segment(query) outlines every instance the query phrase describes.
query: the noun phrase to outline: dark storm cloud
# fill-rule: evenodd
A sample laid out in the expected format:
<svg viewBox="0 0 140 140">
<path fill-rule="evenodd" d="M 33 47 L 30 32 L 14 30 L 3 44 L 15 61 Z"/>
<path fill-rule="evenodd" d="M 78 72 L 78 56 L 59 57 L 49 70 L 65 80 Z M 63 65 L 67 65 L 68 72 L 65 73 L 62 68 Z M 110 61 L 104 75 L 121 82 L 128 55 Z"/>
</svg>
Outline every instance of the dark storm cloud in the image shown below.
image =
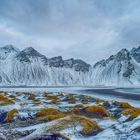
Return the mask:
<svg viewBox="0 0 140 140">
<path fill-rule="evenodd" d="M 92 63 L 98 60 L 108 56 L 125 47 L 129 49 L 132 47 L 135 47 L 140 44 L 140 38 L 139 40 L 140 32 L 140 17 L 139 19 L 140 11 L 140 7 L 139 9 L 140 1 L 138 0 L 74 0 L 0 0 L 0 46 L 11 43 L 22 49 L 28 46 L 32 46 L 38 50 L 45 54 L 49 57 L 57 55 L 62 55 L 66 58 L 71 57 L 81 58 Z"/>
</svg>

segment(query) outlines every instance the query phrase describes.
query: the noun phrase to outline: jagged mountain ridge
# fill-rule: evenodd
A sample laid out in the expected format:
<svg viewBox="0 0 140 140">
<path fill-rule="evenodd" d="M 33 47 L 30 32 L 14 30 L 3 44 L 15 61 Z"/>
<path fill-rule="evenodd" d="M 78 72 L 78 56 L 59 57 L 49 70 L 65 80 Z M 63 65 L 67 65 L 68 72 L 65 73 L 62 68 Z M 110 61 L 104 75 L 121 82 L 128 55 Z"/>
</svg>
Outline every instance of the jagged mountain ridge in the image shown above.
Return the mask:
<svg viewBox="0 0 140 140">
<path fill-rule="evenodd" d="M 75 59 L 71 58 L 72 59 L 65 60 L 60 56 L 51 58 L 47 58 L 47 57 L 41 54 L 31 47 L 29 47 L 21 51 L 11 45 L 8 45 L 1 48 L 0 49 L 0 85 L 34 85 L 38 86 L 43 85 L 85 85 L 86 83 L 90 83 L 91 67 L 92 66 L 83 61 L 79 59 Z"/>
<path fill-rule="evenodd" d="M 0 85 L 32 85 L 36 86 L 55 85 L 92 85 L 98 85 L 113 86 L 111 85 L 120 86 L 135 85 L 139 85 L 140 81 L 140 47 L 134 48 L 131 50 L 123 49 L 116 54 L 115 55 L 111 55 L 108 59 L 104 59 L 98 62 L 93 66 L 79 59 L 75 59 L 71 58 L 72 59 L 63 60 L 62 56 L 60 56 L 49 58 L 41 54 L 33 48 L 29 47 L 21 51 L 12 45 L 8 45 L 0 48 Z"/>
<path fill-rule="evenodd" d="M 104 59 L 96 63 L 93 67 L 93 73 L 92 80 L 93 78 L 93 83 L 98 85 L 119 85 L 123 86 L 130 85 L 139 85 L 140 81 L 140 47 L 136 48 L 134 48 L 131 50 L 123 49 L 120 51 L 115 55 L 110 56 L 108 59 L 104 60 Z M 94 82 L 95 81 L 97 82 Z"/>
</svg>

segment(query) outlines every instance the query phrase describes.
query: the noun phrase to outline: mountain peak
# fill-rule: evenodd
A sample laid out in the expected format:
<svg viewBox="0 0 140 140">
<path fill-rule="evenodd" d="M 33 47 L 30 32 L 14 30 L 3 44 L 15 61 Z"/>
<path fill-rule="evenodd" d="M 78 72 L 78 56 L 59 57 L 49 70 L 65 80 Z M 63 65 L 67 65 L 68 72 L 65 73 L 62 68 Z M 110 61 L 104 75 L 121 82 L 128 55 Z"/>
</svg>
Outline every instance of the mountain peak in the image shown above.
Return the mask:
<svg viewBox="0 0 140 140">
<path fill-rule="evenodd" d="M 132 48 L 131 53 L 140 53 L 140 46 L 136 48 Z"/>
<path fill-rule="evenodd" d="M 5 46 L 4 46 L 0 48 L 0 50 L 5 50 L 6 52 L 10 52 L 14 51 L 18 52 L 20 50 L 18 49 L 12 45 L 10 44 Z"/>
<path fill-rule="evenodd" d="M 25 52 L 29 52 L 33 51 L 37 52 L 37 50 L 36 50 L 32 47 L 28 47 L 23 50 Z"/>
<path fill-rule="evenodd" d="M 53 57 L 49 59 L 49 64 L 52 68 L 52 66 L 55 67 L 62 67 L 64 62 L 63 63 L 63 59 L 62 56 L 56 56 L 58 57 Z"/>
<path fill-rule="evenodd" d="M 95 63 L 93 67 L 95 68 L 100 65 L 104 67 L 106 66 L 106 61 L 107 60 L 103 59 L 101 60 L 96 63 Z"/>
<path fill-rule="evenodd" d="M 132 58 L 133 57 L 139 64 L 140 62 L 140 46 L 136 48 L 133 48 L 131 51 Z"/>
<path fill-rule="evenodd" d="M 42 55 L 32 47 L 28 47 L 26 48 L 17 54 L 16 58 L 17 56 L 17 60 L 18 59 L 21 61 L 30 62 L 30 58 L 44 57 L 42 56 L 44 55 Z"/>
<path fill-rule="evenodd" d="M 124 48 L 117 53 L 119 53 L 126 54 L 130 52 L 125 48 Z"/>
<path fill-rule="evenodd" d="M 120 51 L 115 55 L 117 60 L 120 61 L 125 60 L 129 60 L 130 58 L 130 52 L 125 48 Z"/>
<path fill-rule="evenodd" d="M 39 52 L 32 47 L 28 47 L 26 48 L 21 52 L 27 53 L 26 54 L 26 55 L 31 56 L 42 56 Z"/>
<path fill-rule="evenodd" d="M 11 58 L 12 57 L 19 52 L 19 49 L 18 49 L 12 45 L 7 45 L 0 48 L 0 59 L 5 60 L 7 58 Z"/>
</svg>

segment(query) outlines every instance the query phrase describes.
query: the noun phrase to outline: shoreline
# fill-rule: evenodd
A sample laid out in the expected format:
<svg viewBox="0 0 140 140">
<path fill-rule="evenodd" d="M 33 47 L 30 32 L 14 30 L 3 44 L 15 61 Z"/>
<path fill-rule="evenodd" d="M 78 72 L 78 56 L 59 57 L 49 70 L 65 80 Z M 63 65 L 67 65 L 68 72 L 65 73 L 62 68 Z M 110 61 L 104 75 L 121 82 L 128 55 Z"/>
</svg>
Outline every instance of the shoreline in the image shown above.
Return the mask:
<svg viewBox="0 0 140 140">
<path fill-rule="evenodd" d="M 99 98 L 108 100 L 112 100 L 125 101 L 130 103 L 134 106 L 140 107 L 140 94 L 134 92 L 133 94 L 132 92 L 134 91 L 132 89 L 131 92 L 132 93 L 121 92 L 122 91 L 120 90 L 125 88 L 105 87 L 86 87 L 80 86 L 82 87 L 72 86 L 53 86 L 43 87 L 45 86 L 39 87 L 41 86 L 36 87 L 30 86 L 23 87 L 16 86 L 18 87 L 13 86 L 15 87 L 7 87 L 9 88 L 4 87 L 0 87 L 0 90 L 5 91 L 21 91 L 25 92 L 29 91 L 34 92 L 46 92 L 44 91 L 53 92 L 65 92 L 69 94 L 69 93 L 73 93 L 86 95 L 93 96 Z M 125 89 L 129 89 L 131 88 L 127 88 Z M 135 89 L 136 89 L 136 88 L 132 88 Z M 140 89 L 140 88 L 137 88 L 138 89 Z"/>
<path fill-rule="evenodd" d="M 116 89 L 86 89 L 84 90 L 78 90 L 82 92 L 82 91 L 87 93 L 90 94 L 94 94 L 95 93 L 100 95 L 109 96 L 109 95 L 114 96 L 118 98 L 126 99 L 140 101 L 140 93 L 139 95 L 137 94 L 126 93 L 122 92 L 116 91 Z"/>
</svg>

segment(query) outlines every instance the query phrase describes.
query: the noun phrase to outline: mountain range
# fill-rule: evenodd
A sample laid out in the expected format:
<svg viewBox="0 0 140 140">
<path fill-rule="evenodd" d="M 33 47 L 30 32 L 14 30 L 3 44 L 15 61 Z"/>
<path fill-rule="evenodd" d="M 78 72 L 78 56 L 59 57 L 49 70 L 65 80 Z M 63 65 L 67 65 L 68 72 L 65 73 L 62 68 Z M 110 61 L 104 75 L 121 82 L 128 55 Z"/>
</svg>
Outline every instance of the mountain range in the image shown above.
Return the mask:
<svg viewBox="0 0 140 140">
<path fill-rule="evenodd" d="M 12 45 L 7 45 L 0 48 L 0 85 L 3 86 L 15 86 L 13 85 L 19 86 L 23 85 L 30 86 L 48 86 L 46 85 L 52 86 L 59 85 L 57 86 L 65 85 L 74 86 L 78 86 L 82 85 L 89 86 L 99 85 L 106 86 L 127 86 L 132 85 L 136 86 L 140 84 L 140 47 L 134 48 L 131 50 L 123 49 L 114 55 L 111 55 L 108 59 L 104 59 L 96 63 L 93 66 L 87 63 L 82 60 L 72 58 L 65 60 L 60 56 L 49 58 L 41 54 L 32 47 L 29 47 L 23 50 L 18 49 Z"/>
</svg>

